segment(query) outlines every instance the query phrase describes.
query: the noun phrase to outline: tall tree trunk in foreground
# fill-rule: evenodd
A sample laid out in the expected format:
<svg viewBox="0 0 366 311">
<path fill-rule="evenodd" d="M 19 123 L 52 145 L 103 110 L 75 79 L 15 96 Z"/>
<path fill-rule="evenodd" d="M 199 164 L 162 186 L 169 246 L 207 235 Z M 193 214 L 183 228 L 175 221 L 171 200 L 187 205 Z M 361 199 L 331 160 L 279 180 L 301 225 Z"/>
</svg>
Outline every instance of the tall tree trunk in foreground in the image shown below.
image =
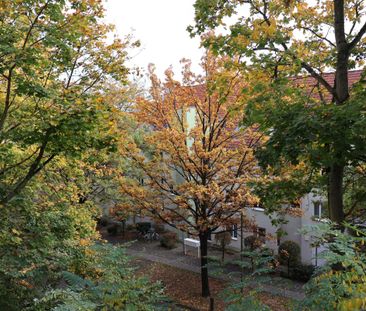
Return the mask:
<svg viewBox="0 0 366 311">
<path fill-rule="evenodd" d="M 337 54 L 337 58 L 334 89 L 335 93 L 335 99 L 336 105 L 341 105 L 345 103 L 349 96 L 348 76 L 349 51 L 350 47 L 346 40 L 345 29 L 344 0 L 334 0 L 334 24 L 336 44 Z M 342 159 L 338 159 L 336 154 L 335 162 L 331 165 L 329 175 L 328 194 L 329 192 L 329 213 L 331 220 L 339 224 L 341 224 L 344 220 L 345 216 L 343 208 L 343 189 L 344 167 Z"/>
<path fill-rule="evenodd" d="M 333 164 L 330 171 L 329 176 L 329 203 L 330 209 L 329 213 L 330 219 L 340 225 L 344 220 L 345 216 L 343 208 L 343 186 L 344 166 L 342 165 Z"/>
<path fill-rule="evenodd" d="M 208 266 L 207 268 L 208 262 L 207 254 L 208 242 L 208 233 L 206 232 L 201 232 L 199 235 L 200 245 L 201 265 L 201 279 L 202 293 L 202 297 L 209 297 L 210 295 L 209 285 L 208 272 Z"/>
</svg>

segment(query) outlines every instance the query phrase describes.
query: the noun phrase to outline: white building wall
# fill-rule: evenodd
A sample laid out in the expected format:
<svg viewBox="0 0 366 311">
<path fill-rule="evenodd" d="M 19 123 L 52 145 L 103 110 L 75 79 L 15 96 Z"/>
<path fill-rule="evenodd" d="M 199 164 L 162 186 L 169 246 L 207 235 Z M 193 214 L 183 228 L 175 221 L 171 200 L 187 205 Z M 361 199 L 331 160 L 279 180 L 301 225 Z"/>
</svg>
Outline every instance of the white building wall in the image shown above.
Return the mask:
<svg viewBox="0 0 366 311">
<path fill-rule="evenodd" d="M 276 235 L 277 227 L 273 226 L 270 219 L 264 212 L 263 208 L 246 208 L 246 216 L 258 227 L 266 229 L 266 243 L 265 243 L 267 247 L 273 250 L 274 254 L 277 254 L 277 239 Z M 237 238 L 232 237 L 230 245 L 227 247 L 236 250 L 240 250 L 241 246 L 241 231 L 239 227 L 238 229 Z M 254 234 L 254 232 L 249 231 L 244 228 L 243 233 L 243 239 Z M 211 243 L 215 242 L 214 232 L 211 236 Z"/>
<path fill-rule="evenodd" d="M 301 227 L 301 217 L 296 217 L 287 215 L 285 218 L 286 223 L 285 223 L 281 225 L 281 229 L 286 233 L 285 235 L 281 237 L 281 243 L 288 240 L 293 241 L 297 243 L 301 246 L 301 236 L 299 232 L 298 231 Z"/>
<path fill-rule="evenodd" d="M 247 211 L 248 216 L 252 219 L 258 227 L 266 229 L 266 246 L 273 250 L 276 255 L 277 253 L 277 236 L 276 232 L 278 228 L 272 225 L 271 220 L 269 216 L 265 214 L 264 209 L 260 208 L 248 208 Z M 250 233 L 251 236 L 254 233 Z"/>
<path fill-rule="evenodd" d="M 319 221 L 314 219 L 314 202 L 319 201 L 323 201 L 325 197 L 323 197 L 318 194 L 314 193 L 310 193 L 306 195 L 301 199 L 301 209 L 303 210 L 303 214 L 301 218 L 301 226 L 298 228 L 305 228 L 306 226 L 319 224 Z M 316 252 L 319 254 L 325 247 L 321 247 L 316 251 L 315 247 L 312 247 L 312 243 L 311 238 L 307 235 L 301 234 L 301 256 L 303 263 L 316 265 L 314 264 L 320 265 L 324 264 L 324 260 L 316 259 Z"/>
<path fill-rule="evenodd" d="M 325 198 L 313 193 L 305 195 L 301 200 L 299 204 L 304 214 L 300 217 L 286 216 L 285 219 L 287 223 L 281 225 L 281 229 L 287 233 L 285 236 L 281 237 L 280 242 L 290 240 L 298 243 L 301 249 L 301 261 L 305 264 L 322 265 L 324 262 L 318 258 L 316 260 L 316 249 L 311 244 L 312 242 L 310 237 L 299 232 L 299 230 L 309 225 L 315 225 L 319 223 L 317 220 L 314 220 L 314 202 L 323 200 Z M 266 229 L 266 246 L 273 250 L 274 254 L 278 253 L 277 235 L 276 233 L 279 228 L 272 225 L 270 217 L 264 213 L 264 210 L 260 208 L 247 208 L 246 212 L 249 219 L 253 220 L 257 227 Z M 240 234 L 240 229 L 238 229 L 238 238 L 232 238 L 229 248 L 240 250 L 241 239 Z M 186 237 L 186 234 L 170 226 L 165 225 L 165 229 L 177 232 L 178 238 L 182 240 Z M 148 217 L 141 217 L 135 216 L 135 222 L 153 221 Z M 253 234 L 253 232 L 243 231 L 244 238 Z M 215 243 L 214 233 L 212 234 L 211 243 Z M 127 222 L 127 224 L 133 223 L 133 218 L 131 217 Z M 318 254 L 325 248 L 319 247 L 317 252 Z"/>
<path fill-rule="evenodd" d="M 325 247 L 319 247 L 316 251 L 316 248 L 312 246 L 312 242 L 310 237 L 299 232 L 303 227 L 310 225 L 315 225 L 319 223 L 319 221 L 314 219 L 314 202 L 324 200 L 324 197 L 314 193 L 310 193 L 303 197 L 300 202 L 300 206 L 303 212 L 303 215 L 298 217 L 286 215 L 285 219 L 287 223 L 281 225 L 281 229 L 286 232 L 286 235 L 282 236 L 280 242 L 283 242 L 289 240 L 296 242 L 301 248 L 301 259 L 302 263 L 306 264 L 321 265 L 325 262 L 317 257 Z M 273 226 L 271 222 L 271 218 L 265 214 L 263 209 L 257 208 L 247 208 L 247 216 L 259 227 L 266 229 L 266 246 L 273 250 L 276 255 L 278 252 L 278 248 L 276 231 L 278 230 L 278 227 Z M 229 247 L 240 250 L 240 230 L 238 230 L 238 239 L 233 239 Z M 244 232 L 244 238 L 254 233 L 251 232 Z"/>
</svg>

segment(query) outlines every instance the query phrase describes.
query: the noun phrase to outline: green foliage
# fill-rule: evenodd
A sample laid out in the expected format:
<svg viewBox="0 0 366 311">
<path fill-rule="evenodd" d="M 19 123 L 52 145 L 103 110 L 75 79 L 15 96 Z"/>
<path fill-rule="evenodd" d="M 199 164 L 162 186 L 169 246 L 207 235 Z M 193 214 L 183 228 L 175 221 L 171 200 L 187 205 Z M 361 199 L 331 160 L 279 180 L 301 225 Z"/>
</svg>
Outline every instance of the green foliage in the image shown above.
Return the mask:
<svg viewBox="0 0 366 311">
<path fill-rule="evenodd" d="M 278 251 L 279 256 L 279 260 L 281 264 L 291 266 L 293 267 L 297 265 L 300 261 L 301 250 L 299 245 L 296 242 L 288 240 L 280 244 Z"/>
<path fill-rule="evenodd" d="M 312 226 L 304 230 L 301 234 L 308 234 L 317 244 L 325 246 L 325 250 L 321 253 L 319 257 L 327 261 L 324 266 L 320 267 L 316 274 L 306 286 L 306 297 L 299 307 L 302 310 L 348 310 L 353 311 L 365 309 L 366 301 L 366 256 L 365 251 L 366 233 L 364 229 L 360 229 L 349 225 L 345 225 L 347 229 L 352 230 L 355 234 L 354 236 L 343 232 L 338 229 L 332 224 L 324 224 L 316 226 Z"/>
<path fill-rule="evenodd" d="M 233 262 L 241 268 L 241 282 L 235 282 L 222 293 L 223 298 L 228 305 L 229 306 L 225 309 L 230 311 L 243 310 L 269 311 L 271 309 L 262 303 L 260 301 L 256 295 L 262 290 L 260 285 L 269 281 L 268 274 L 272 273 L 276 267 L 276 262 L 270 250 L 266 248 L 259 248 L 261 249 L 247 250 L 242 253 L 244 260 L 237 261 Z M 252 271 L 248 274 L 243 275 L 243 271 Z"/>
<path fill-rule="evenodd" d="M 116 188 L 116 174 L 112 173 L 111 153 L 115 151 L 118 134 L 117 126 L 120 121 L 120 112 L 108 96 L 111 84 L 123 89 L 128 71 L 124 64 L 126 57 L 125 49 L 130 43 L 119 39 L 106 40 L 113 28 L 103 23 L 103 9 L 101 1 L 85 0 L 27 0 L 23 1 L 1 1 L 0 6 L 0 95 L 0 209 L 2 216 L 0 220 L 0 310 L 27 310 L 31 307 L 35 298 L 42 298 L 44 292 L 54 289 L 56 296 L 60 291 L 60 271 L 70 271 L 84 278 L 87 273 L 87 245 L 98 239 L 95 220 L 100 214 L 95 202 L 103 202 L 109 190 Z M 90 305 L 86 303 L 85 309 L 90 310 Z"/>
<path fill-rule="evenodd" d="M 4 205 L 21 193 L 33 178 L 58 157 L 80 158 L 89 148 L 114 150 L 116 141 L 113 135 L 113 126 L 117 110 L 106 102 L 106 81 L 124 83 L 128 71 L 124 64 L 126 57 L 125 48 L 129 43 L 116 38 L 108 45 L 105 40 L 112 30 L 111 26 L 103 24 L 103 8 L 100 1 L 78 0 L 59 1 L 51 0 L 28 1 L 6 1 L 1 3 L 0 8 L 1 23 L 0 32 L 3 38 L 0 45 L 0 87 L 1 91 L 0 102 L 0 170 L 2 177 L 0 183 L 0 203 Z"/>
<path fill-rule="evenodd" d="M 236 61 L 249 82 L 243 93 L 248 94 L 249 102 L 246 106 L 243 121 L 245 125 L 256 124 L 270 139 L 260 147 L 256 155 L 259 159 L 264 170 L 271 174 L 282 177 L 290 165 L 301 165 L 306 167 L 299 174 L 295 171 L 287 173 L 292 177 L 270 183 L 266 182 L 255 186 L 258 193 L 270 210 L 280 209 L 282 204 L 300 197 L 314 188 L 322 189 L 329 187 L 329 205 L 330 217 L 337 222 L 343 222 L 345 210 L 346 216 L 359 215 L 365 201 L 365 187 L 356 183 L 349 189 L 349 182 L 342 183 L 344 167 L 349 172 L 364 171 L 366 147 L 366 130 L 365 105 L 366 91 L 364 85 L 365 74 L 364 67 L 364 38 L 366 31 L 364 20 L 366 13 L 364 1 L 282 1 L 196 0 L 195 5 L 195 25 L 188 28 L 192 35 L 203 35 L 203 45 L 218 54 L 229 56 L 229 64 Z M 357 68 L 364 70 L 356 84 L 348 70 Z M 344 196 L 335 194 L 343 185 L 345 189 Z M 226 31 L 214 32 L 222 26 Z M 334 72 L 333 77 L 324 72 Z M 348 24 L 354 25 L 347 29 Z M 326 176 L 331 182 L 327 183 Z M 345 48 L 341 47 L 343 41 Z"/>
<path fill-rule="evenodd" d="M 262 104 L 255 106 L 255 102 L 247 109 L 251 109 L 252 122 L 260 121 L 263 130 L 271 132 L 270 139 L 258 154 L 262 161 L 263 165 L 274 165 L 280 154 L 294 165 L 303 159 L 307 158 L 311 165 L 316 168 L 326 167 L 335 161 L 356 161 L 366 153 L 363 134 L 366 128 L 363 106 L 365 95 L 364 89 L 357 94 L 353 94 L 352 100 L 345 105 L 338 106 L 334 105 L 319 105 L 315 99 L 303 98 L 302 91 L 294 88 L 289 81 L 283 83 L 275 80 L 270 87 L 275 91 L 267 96 L 267 105 Z M 332 151 L 328 148 L 332 143 Z M 335 150 L 338 154 L 332 154 Z"/>
<path fill-rule="evenodd" d="M 276 266 L 276 261 L 273 257 L 273 254 L 271 250 L 265 247 L 263 248 L 259 248 L 252 250 L 244 250 L 242 253 L 243 258 L 250 260 L 239 261 L 235 262 L 243 269 L 250 269 L 253 275 L 260 275 L 272 272 Z"/>
<path fill-rule="evenodd" d="M 123 248 L 109 245 L 97 244 L 88 249 L 89 261 L 86 268 L 90 271 L 85 275 L 78 275 L 67 271 L 62 273 L 61 278 L 67 285 L 66 288 L 52 290 L 46 293 L 44 297 L 36 301 L 33 310 L 37 311 L 50 310 L 135 310 L 147 311 L 159 309 L 159 305 L 163 300 L 162 289 L 160 284 L 150 284 L 147 279 L 134 276 L 134 269 L 130 264 Z"/>
<path fill-rule="evenodd" d="M 43 204 L 39 206 L 30 201 L 19 202 L 10 210 L 4 209 L 3 214 L 6 218 L 1 218 L 0 227 L 0 306 L 8 310 L 14 310 L 25 309 L 33 298 L 37 297 L 48 288 L 57 285 L 57 276 L 60 271 L 72 266 L 76 268 L 80 267 L 84 257 L 84 249 L 78 244 L 83 240 L 95 239 L 95 223 L 93 219 L 93 210 L 87 205 L 72 205 L 61 203 L 53 205 L 51 209 L 45 209 Z"/>
<path fill-rule="evenodd" d="M 231 287 L 229 291 L 224 294 L 225 299 L 224 300 L 228 305 L 225 310 L 228 311 L 240 311 L 244 310 L 263 311 L 270 311 L 271 309 L 266 305 L 261 302 L 256 295 L 258 292 L 258 290 L 252 290 L 248 292 L 244 295 L 240 292 L 240 288 Z M 242 284 L 240 285 L 244 286 L 247 284 Z M 265 280 L 261 281 L 265 283 Z"/>
<path fill-rule="evenodd" d="M 306 282 L 310 280 L 315 270 L 315 268 L 313 265 L 297 264 L 292 270 L 290 276 L 293 279 L 299 281 Z"/>
<path fill-rule="evenodd" d="M 347 167 L 345 171 L 344 194 L 344 199 L 345 211 L 347 216 L 352 219 L 358 219 L 358 221 L 363 222 L 366 220 L 366 213 L 365 215 L 366 207 L 366 165 L 360 165 L 356 167 Z"/>
</svg>

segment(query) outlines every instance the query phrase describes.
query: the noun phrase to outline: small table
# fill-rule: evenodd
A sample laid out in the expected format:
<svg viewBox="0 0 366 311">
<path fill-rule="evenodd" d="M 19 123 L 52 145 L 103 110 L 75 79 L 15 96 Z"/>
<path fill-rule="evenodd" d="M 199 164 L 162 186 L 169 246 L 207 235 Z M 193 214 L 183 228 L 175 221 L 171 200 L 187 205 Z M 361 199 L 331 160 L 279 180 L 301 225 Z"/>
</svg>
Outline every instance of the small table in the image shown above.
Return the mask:
<svg viewBox="0 0 366 311">
<path fill-rule="evenodd" d="M 193 239 L 189 238 L 185 238 L 184 241 L 184 253 L 186 256 L 187 250 L 186 246 L 187 247 L 188 246 L 192 247 L 197 248 L 198 252 L 198 258 L 200 258 L 200 241 L 198 240 Z"/>
</svg>

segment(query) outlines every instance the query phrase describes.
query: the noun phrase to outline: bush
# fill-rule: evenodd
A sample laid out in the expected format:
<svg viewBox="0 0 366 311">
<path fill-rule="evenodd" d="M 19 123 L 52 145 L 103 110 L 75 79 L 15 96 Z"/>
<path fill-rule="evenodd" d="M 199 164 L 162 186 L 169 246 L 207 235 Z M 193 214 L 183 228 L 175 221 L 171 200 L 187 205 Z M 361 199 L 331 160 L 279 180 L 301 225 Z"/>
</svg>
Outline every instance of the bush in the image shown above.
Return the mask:
<svg viewBox="0 0 366 311">
<path fill-rule="evenodd" d="M 119 224 L 115 223 L 107 227 L 107 231 L 109 235 L 115 236 L 116 235 L 121 232 L 120 228 L 121 229 Z"/>
<path fill-rule="evenodd" d="M 160 283 L 150 283 L 147 278 L 136 276 L 123 248 L 112 246 L 108 244 L 96 244 L 87 249 L 90 251 L 86 261 L 86 268 L 87 274 L 76 274 L 70 271 L 63 271 L 58 282 L 64 284 L 56 289 L 52 289 L 47 292 L 42 299 L 34 299 L 34 307 L 26 310 L 145 310 L 156 310 L 156 306 L 164 302 L 163 291 Z"/>
<path fill-rule="evenodd" d="M 101 227 L 105 227 L 110 223 L 110 219 L 106 216 L 102 216 L 98 221 L 98 223 Z"/>
<path fill-rule="evenodd" d="M 324 311 L 343 310 L 365 310 L 366 293 L 365 289 L 366 279 L 366 254 L 360 249 L 359 244 L 366 244 L 366 230 L 357 228 L 348 224 L 343 225 L 348 229 L 355 230 L 356 237 L 341 231 L 338 224 L 332 223 L 323 223 L 303 229 L 301 233 L 310 237 L 313 242 L 319 245 L 326 245 L 325 250 L 321 252 L 319 258 L 324 259 L 324 265 L 316 269 L 316 272 L 305 286 L 306 298 L 301 303 L 301 310 L 320 310 Z M 342 263 L 342 268 L 339 267 Z"/>
<path fill-rule="evenodd" d="M 136 228 L 138 232 L 139 230 L 139 232 L 144 234 L 148 232 L 151 228 L 151 223 L 149 222 L 138 222 L 140 223 L 136 223 Z"/>
<path fill-rule="evenodd" d="M 293 279 L 299 281 L 305 282 L 309 281 L 313 274 L 315 270 L 315 268 L 313 265 L 309 265 L 299 264 L 293 268 L 291 275 L 291 279 Z"/>
<path fill-rule="evenodd" d="M 52 310 L 50 309 L 32 308 L 34 301 L 41 298 L 45 290 L 60 288 L 59 273 L 69 268 L 78 273 L 83 267 L 86 254 L 84 245 L 97 238 L 95 227 L 94 215 L 89 204 L 72 205 L 72 204 L 55 203 L 51 209 L 45 209 L 43 203 L 38 204 L 44 194 L 31 192 L 32 196 L 29 200 L 25 197 L 21 200 L 15 200 L 16 204 L 9 205 L 8 209 L 2 209 L 2 215 L 0 219 L 0 235 L 0 310 L 12 311 L 27 310 Z M 46 183 L 41 187 L 48 187 Z M 66 195 L 68 191 L 61 194 Z"/>
<path fill-rule="evenodd" d="M 263 244 L 263 242 L 259 237 L 252 235 L 245 238 L 244 239 L 244 243 L 245 247 L 251 249 L 249 250 L 254 250 L 262 246 Z"/>
<path fill-rule="evenodd" d="M 175 232 L 167 232 L 161 235 L 160 243 L 161 245 L 162 246 L 166 248 L 171 249 L 175 248 L 178 240 L 177 235 Z"/>
<path fill-rule="evenodd" d="M 156 233 L 161 234 L 165 232 L 165 229 L 163 224 L 155 224 L 155 232 L 158 232 Z"/>
<path fill-rule="evenodd" d="M 222 256 L 221 260 L 223 263 L 224 259 L 226 246 L 228 246 L 231 242 L 231 233 L 226 231 L 224 232 L 220 232 L 215 234 L 215 241 L 220 245 L 222 252 Z"/>
<path fill-rule="evenodd" d="M 134 231 L 136 229 L 136 225 L 132 224 L 129 224 L 126 226 L 126 230 L 129 231 Z"/>
<path fill-rule="evenodd" d="M 300 251 L 301 253 L 300 247 L 296 242 L 292 241 L 286 241 L 282 243 L 281 243 L 278 250 L 279 258 L 279 262 L 284 265 L 287 265 L 288 267 L 292 266 L 293 267 L 299 264 L 300 260 Z"/>
</svg>

